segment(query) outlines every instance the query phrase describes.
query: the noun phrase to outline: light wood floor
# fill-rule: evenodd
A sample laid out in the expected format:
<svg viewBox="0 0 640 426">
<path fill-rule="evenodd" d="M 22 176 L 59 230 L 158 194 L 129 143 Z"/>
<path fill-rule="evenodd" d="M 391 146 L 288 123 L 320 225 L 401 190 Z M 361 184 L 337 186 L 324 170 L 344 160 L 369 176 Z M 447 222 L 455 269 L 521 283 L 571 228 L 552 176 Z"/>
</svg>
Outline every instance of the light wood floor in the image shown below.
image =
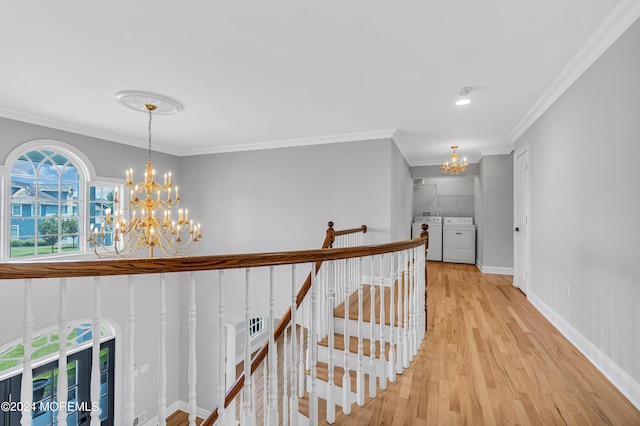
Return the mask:
<svg viewBox="0 0 640 426">
<path fill-rule="evenodd" d="M 384 391 L 379 391 L 376 399 L 367 399 L 364 407 L 352 406 L 352 415 L 336 414 L 336 425 L 499 425 L 510 424 L 529 425 L 640 425 L 640 413 L 549 323 L 535 310 L 522 293 L 511 285 L 512 277 L 480 273 L 475 266 L 429 262 L 428 313 L 429 330 L 418 355 L 409 369 Z M 186 413 L 175 413 L 169 425 L 187 425 Z M 282 383 L 279 383 L 279 409 L 281 413 Z M 261 387 L 262 374 L 258 372 L 256 386 Z M 279 341 L 279 361 L 283 359 Z M 301 412 L 306 400 L 300 399 Z M 279 363 L 279 380 L 283 374 Z"/>
<path fill-rule="evenodd" d="M 548 322 L 535 310 L 522 293 L 511 285 L 511 277 L 479 273 L 475 266 L 429 262 L 428 313 L 429 330 L 418 355 L 410 368 L 374 400 L 362 407 L 354 405 L 350 416 L 337 415 L 336 424 L 381 425 L 432 425 L 481 424 L 592 425 L 640 425 L 640 413 Z"/>
</svg>

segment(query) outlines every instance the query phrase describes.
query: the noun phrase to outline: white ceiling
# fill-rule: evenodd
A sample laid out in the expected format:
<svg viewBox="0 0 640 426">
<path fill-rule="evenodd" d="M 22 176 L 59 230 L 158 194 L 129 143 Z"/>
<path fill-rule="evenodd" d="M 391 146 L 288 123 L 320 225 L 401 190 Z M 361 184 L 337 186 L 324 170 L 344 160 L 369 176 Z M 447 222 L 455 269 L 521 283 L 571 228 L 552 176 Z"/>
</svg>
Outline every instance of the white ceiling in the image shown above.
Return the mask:
<svg viewBox="0 0 640 426">
<path fill-rule="evenodd" d="M 153 125 L 153 149 L 183 155 L 385 137 L 393 135 L 411 165 L 433 164 L 448 156 L 452 144 L 460 145 L 463 154 L 477 160 L 484 153 L 507 151 L 549 88 L 562 87 L 561 74 L 612 13 L 634 0 L 546 0 L 524 1 L 502 0 L 399 1 L 368 0 L 305 2 L 297 0 L 245 1 L 65 1 L 36 0 L 4 3 L 0 17 L 0 116 L 8 117 L 146 148 L 146 117 L 116 103 L 114 95 L 121 90 L 144 90 L 174 98 L 185 107 L 179 115 L 155 117 Z M 460 88 L 471 85 L 472 105 L 462 108 L 453 105 Z"/>
</svg>

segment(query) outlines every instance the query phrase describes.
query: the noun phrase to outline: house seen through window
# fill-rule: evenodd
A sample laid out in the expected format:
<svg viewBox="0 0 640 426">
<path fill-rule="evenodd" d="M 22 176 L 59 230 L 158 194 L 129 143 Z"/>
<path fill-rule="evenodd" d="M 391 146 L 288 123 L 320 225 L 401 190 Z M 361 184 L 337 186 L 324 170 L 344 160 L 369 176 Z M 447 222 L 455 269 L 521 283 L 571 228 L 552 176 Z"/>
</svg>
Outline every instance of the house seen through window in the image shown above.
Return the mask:
<svg viewBox="0 0 640 426">
<path fill-rule="evenodd" d="M 104 220 L 106 208 L 112 208 L 114 185 L 87 184 L 87 177 L 82 174 L 83 166 L 70 155 L 59 152 L 53 148 L 31 149 L 19 156 L 12 166 L 10 197 L 10 257 L 41 256 L 79 252 L 84 252 L 86 248 L 86 232 L 92 224 L 99 227 Z"/>
</svg>

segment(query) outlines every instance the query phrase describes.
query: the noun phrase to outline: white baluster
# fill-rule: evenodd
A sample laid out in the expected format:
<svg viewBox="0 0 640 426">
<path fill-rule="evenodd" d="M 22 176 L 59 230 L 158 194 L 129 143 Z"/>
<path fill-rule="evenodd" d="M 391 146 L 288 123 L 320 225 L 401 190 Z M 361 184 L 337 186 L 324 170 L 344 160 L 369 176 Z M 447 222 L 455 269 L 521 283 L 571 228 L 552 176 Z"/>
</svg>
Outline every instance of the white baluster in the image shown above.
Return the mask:
<svg viewBox="0 0 640 426">
<path fill-rule="evenodd" d="M 413 348 L 412 359 L 417 354 L 419 346 L 418 320 L 418 304 L 419 296 L 417 292 L 418 290 L 418 273 L 419 275 L 417 256 L 418 258 L 417 248 L 412 248 L 413 256 L 413 261 L 412 265 L 413 269 L 413 286 L 412 309 L 412 324 L 413 344 Z"/>
<path fill-rule="evenodd" d="M 196 409 L 197 405 L 196 398 L 197 365 L 196 352 L 196 332 L 197 318 L 196 295 L 196 283 L 195 272 L 190 272 L 190 300 L 188 314 L 189 336 L 189 352 L 188 375 L 188 382 L 189 390 L 188 394 L 189 412 L 189 426 L 196 426 Z"/>
<path fill-rule="evenodd" d="M 350 334 L 349 330 L 350 312 L 350 295 L 352 286 L 350 270 L 347 270 L 347 261 L 343 260 L 343 269 L 342 273 L 345 284 L 345 293 L 344 306 L 345 314 L 344 339 L 344 373 L 342 385 L 343 393 L 343 400 L 342 409 L 344 414 L 349 415 L 351 412 L 351 380 L 349 366 L 350 344 Z"/>
<path fill-rule="evenodd" d="M 386 365 L 386 356 L 385 351 L 386 347 L 385 342 L 385 299 L 384 297 L 385 289 L 383 271 L 383 264 L 384 256 L 382 253 L 379 258 L 379 276 L 380 288 L 379 286 L 380 294 L 380 340 L 379 344 L 380 350 L 379 358 L 380 362 L 383 367 L 383 373 L 379 380 L 380 389 L 385 390 L 387 386 L 386 387 L 387 374 L 385 374 L 384 369 Z"/>
<path fill-rule="evenodd" d="M 67 335 L 68 337 L 67 322 L 68 315 L 67 306 L 67 283 L 66 278 L 59 279 L 59 316 L 58 320 L 59 332 L 59 351 L 58 374 L 58 382 L 57 386 L 58 392 L 58 401 L 60 409 L 58 413 L 58 425 L 63 426 L 67 426 L 67 411 L 61 407 L 67 407 L 68 391 L 67 356 Z"/>
<path fill-rule="evenodd" d="M 252 417 L 255 425 L 256 416 L 257 408 L 257 393 L 256 378 L 257 374 L 252 374 L 250 377 L 251 387 L 252 391 L 251 410 L 253 416 Z"/>
<path fill-rule="evenodd" d="M 409 278 L 408 282 L 406 307 L 407 309 L 407 317 L 406 315 L 407 327 L 405 333 L 407 337 L 407 348 L 406 352 L 407 362 L 405 365 L 406 368 L 413 358 L 413 342 L 414 344 L 412 329 L 412 300 L 413 292 L 412 288 L 414 280 L 413 273 L 413 261 L 411 249 L 408 249 L 409 257 L 408 269 L 409 273 Z"/>
<path fill-rule="evenodd" d="M 421 313 L 422 320 L 421 329 L 421 334 L 424 339 L 424 333 L 426 332 L 427 322 L 427 313 L 425 309 L 426 307 L 427 299 L 426 280 L 427 276 L 426 265 L 426 256 L 425 247 L 421 245 L 420 250 L 420 269 L 421 273 L 420 278 L 420 295 L 421 299 L 419 308 Z"/>
<path fill-rule="evenodd" d="M 219 270 L 218 274 L 219 282 L 219 290 L 218 294 L 219 298 L 218 308 L 219 312 L 218 317 L 218 333 L 219 335 L 218 342 L 218 416 L 217 425 L 226 426 L 225 394 L 226 390 L 225 375 L 226 367 L 225 363 L 226 359 L 226 346 L 225 327 L 224 323 L 225 315 L 224 288 L 223 280 L 224 274 L 223 270 Z M 235 359 L 229 361 L 230 363 L 235 364 Z"/>
<path fill-rule="evenodd" d="M 23 329 L 23 343 L 24 347 L 23 366 L 23 372 L 21 382 L 21 400 L 26 406 L 30 406 L 33 401 L 33 385 L 32 362 L 32 351 L 33 329 L 34 323 L 32 305 L 32 279 L 25 279 L 24 288 L 24 306 Z M 31 426 L 32 418 L 31 410 L 22 410 L 21 426 Z"/>
<path fill-rule="evenodd" d="M 269 403 L 268 396 L 269 391 L 268 368 L 268 363 L 266 359 L 262 362 L 263 366 L 263 385 L 262 389 L 263 401 L 263 425 L 268 425 L 268 401 Z"/>
<path fill-rule="evenodd" d="M 289 404 L 288 373 L 288 354 L 289 350 L 288 339 L 288 327 L 286 327 L 284 332 L 283 347 L 283 398 L 282 402 L 283 408 L 283 425 L 289 425 L 289 409 L 288 404 Z"/>
<path fill-rule="evenodd" d="M 334 275 L 335 266 L 334 261 L 329 261 L 326 275 L 328 280 L 327 283 L 328 289 L 327 316 L 328 338 L 328 372 L 327 395 L 326 407 L 327 407 L 326 419 L 328 423 L 333 424 L 335 421 L 336 408 L 335 397 L 334 370 L 334 335 L 333 312 L 335 308 L 334 304 L 335 296 L 335 273 Z"/>
<path fill-rule="evenodd" d="M 163 272 L 160 276 L 160 296 L 159 319 L 159 353 L 158 376 L 158 417 L 159 425 L 162 426 L 166 425 L 166 416 L 167 418 L 166 405 L 167 401 L 166 396 L 167 379 L 166 374 L 167 369 L 166 360 L 166 329 L 167 325 L 166 290 L 166 277 Z"/>
<path fill-rule="evenodd" d="M 396 344 L 395 337 L 395 328 L 394 324 L 396 320 L 395 315 L 395 306 L 394 295 L 396 287 L 396 283 L 394 271 L 394 253 L 390 253 L 390 275 L 389 279 L 390 285 L 390 323 L 389 327 L 390 331 L 389 348 L 388 377 L 392 383 L 396 381 L 396 369 L 395 365 L 396 361 L 396 356 L 394 348 Z"/>
<path fill-rule="evenodd" d="M 244 318 L 245 318 L 244 333 L 244 398 L 242 406 L 242 426 L 253 426 L 255 423 L 254 413 L 252 411 L 252 402 L 251 397 L 252 393 L 251 378 L 251 356 L 249 331 L 250 315 L 250 269 L 246 267 L 245 274 L 245 307 Z"/>
<path fill-rule="evenodd" d="M 359 406 L 363 406 L 365 399 L 365 392 L 364 388 L 365 384 L 364 375 L 364 369 L 363 340 L 362 336 L 363 316 L 363 281 L 362 276 L 358 273 L 358 321 L 357 325 L 358 343 L 358 359 L 356 377 L 356 395 L 357 393 L 356 401 Z M 358 261 L 358 271 L 362 271 L 362 265 L 363 259 L 361 256 Z"/>
<path fill-rule="evenodd" d="M 369 369 L 370 369 L 369 376 L 369 395 L 372 399 L 376 397 L 377 385 L 377 371 L 375 357 L 375 298 L 374 271 L 374 257 L 371 255 L 370 270 L 370 346 Z"/>
<path fill-rule="evenodd" d="M 410 351 L 409 342 L 409 290 L 411 278 L 410 279 L 409 262 L 410 262 L 408 250 L 406 250 L 405 261 L 405 274 L 404 272 L 405 279 L 403 303 L 403 356 L 402 360 L 404 369 L 409 367 L 409 355 Z"/>
<path fill-rule="evenodd" d="M 403 313 L 402 306 L 404 291 L 406 280 L 405 270 L 406 260 L 406 251 L 398 252 L 398 289 L 397 312 L 397 352 L 396 371 L 398 375 L 403 372 L 403 364 L 404 338 L 402 324 L 403 326 Z"/>
<path fill-rule="evenodd" d="M 269 324 L 268 328 L 269 336 L 269 350 L 268 354 L 269 374 L 269 387 L 268 410 L 268 422 L 269 426 L 278 426 L 278 405 L 277 396 L 278 392 L 277 387 L 277 348 L 274 336 L 274 326 L 275 316 L 274 312 L 275 306 L 274 283 L 274 267 L 270 265 L 269 286 Z"/>
<path fill-rule="evenodd" d="M 316 269 L 316 264 L 311 264 L 311 313 L 310 328 L 308 344 L 309 348 L 310 368 L 310 372 L 311 380 L 309 392 L 309 423 L 312 425 L 318 425 L 318 398 L 316 389 L 317 365 L 317 345 L 316 330 L 318 318 L 318 310 L 317 289 L 318 287 Z"/>
<path fill-rule="evenodd" d="M 320 314 L 319 321 L 320 325 L 318 328 L 319 333 L 318 336 L 318 341 L 321 341 L 327 334 L 327 328 L 326 324 L 327 320 L 327 287 L 326 276 L 327 264 L 323 263 L 320 269 L 319 274 L 320 279 L 318 281 L 319 289 L 318 287 L 318 292 L 320 295 Z"/>
<path fill-rule="evenodd" d="M 101 393 L 100 390 L 100 355 L 101 321 L 101 294 L 100 277 L 94 277 L 94 309 L 92 335 L 93 340 L 91 377 L 90 392 L 92 405 L 99 406 Z M 100 426 L 100 410 L 91 410 L 91 426 Z"/>
<path fill-rule="evenodd" d="M 297 356 L 296 321 L 297 304 L 296 303 L 296 285 L 295 276 L 296 266 L 294 263 L 291 267 L 291 363 L 290 378 L 291 382 L 290 399 L 290 424 L 293 426 L 297 426 L 298 420 L 298 406 L 297 383 L 298 379 L 297 374 Z"/>
<path fill-rule="evenodd" d="M 304 343 L 304 314 L 305 310 L 309 310 L 304 308 L 304 303 L 301 303 L 300 308 L 300 324 L 299 347 L 299 352 L 298 375 L 298 397 L 303 399 L 305 390 L 304 387 L 305 372 Z"/>
<path fill-rule="evenodd" d="M 134 372 L 135 368 L 134 348 L 135 340 L 135 311 L 134 296 L 133 275 L 128 275 L 128 308 L 126 328 L 127 343 L 126 372 L 126 379 L 125 392 L 126 396 L 125 409 L 125 424 L 132 425 L 134 421 L 134 410 L 135 406 L 134 402 L 135 376 Z"/>
</svg>

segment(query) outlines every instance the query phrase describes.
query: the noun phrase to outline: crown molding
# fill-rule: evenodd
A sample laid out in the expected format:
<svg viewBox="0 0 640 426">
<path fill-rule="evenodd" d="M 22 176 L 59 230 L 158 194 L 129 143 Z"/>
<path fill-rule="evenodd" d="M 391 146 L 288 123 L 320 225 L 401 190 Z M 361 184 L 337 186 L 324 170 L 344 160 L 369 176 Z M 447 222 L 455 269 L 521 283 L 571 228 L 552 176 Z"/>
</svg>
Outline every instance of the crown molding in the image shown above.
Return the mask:
<svg viewBox="0 0 640 426">
<path fill-rule="evenodd" d="M 440 167 L 442 164 L 442 160 L 426 160 L 428 161 L 423 161 L 414 163 L 412 166 L 413 167 L 432 166 L 436 166 Z M 468 156 L 467 160 L 470 165 L 475 164 L 479 162 L 481 158 L 472 157 Z"/>
<path fill-rule="evenodd" d="M 512 153 L 514 149 L 513 143 L 508 146 L 491 148 L 483 148 L 479 149 L 481 156 L 481 158 L 485 156 L 496 155 L 506 155 Z"/>
<path fill-rule="evenodd" d="M 391 139 L 396 131 L 394 128 L 389 130 L 385 130 L 362 132 L 323 136 L 264 142 L 260 142 L 238 145 L 231 145 L 215 146 L 202 149 L 186 150 L 182 150 L 178 155 L 182 156 L 201 155 L 223 153 L 258 150 L 280 148 L 338 143 L 368 140 L 383 139 Z"/>
<path fill-rule="evenodd" d="M 410 167 L 414 165 L 413 160 L 410 154 L 410 152 L 404 140 L 401 136 L 400 132 L 396 129 L 392 135 L 392 139 L 396 145 L 401 154 L 409 165 Z"/>
<path fill-rule="evenodd" d="M 147 148 L 147 142 L 136 139 L 130 138 L 111 132 L 103 131 L 62 121 L 52 119 L 38 115 L 4 108 L 0 107 L 0 117 L 31 124 L 50 128 L 55 130 L 67 132 L 127 145 L 145 149 Z M 153 150 L 159 152 L 177 156 L 181 155 L 179 151 L 165 146 L 154 143 Z"/>
<path fill-rule="evenodd" d="M 606 19 L 565 67 L 510 133 L 507 137 L 509 141 L 514 142 L 579 78 L 640 16 L 640 0 L 621 0 Z"/>
</svg>

